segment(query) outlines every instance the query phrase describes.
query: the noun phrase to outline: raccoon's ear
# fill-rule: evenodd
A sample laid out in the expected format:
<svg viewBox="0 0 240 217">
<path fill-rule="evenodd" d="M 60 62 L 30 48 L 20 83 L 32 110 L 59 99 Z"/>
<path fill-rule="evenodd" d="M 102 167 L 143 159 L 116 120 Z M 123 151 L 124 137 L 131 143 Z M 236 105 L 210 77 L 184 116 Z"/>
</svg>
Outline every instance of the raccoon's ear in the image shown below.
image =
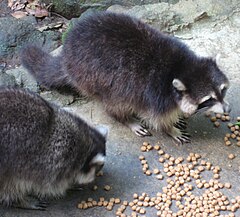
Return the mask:
<svg viewBox="0 0 240 217">
<path fill-rule="evenodd" d="M 107 138 L 109 130 L 109 128 L 105 126 L 101 125 L 95 127 L 97 131 L 101 134 L 106 138 Z"/>
<path fill-rule="evenodd" d="M 179 91 L 185 91 L 186 89 L 185 85 L 182 83 L 183 82 L 178 79 L 174 79 L 172 82 L 173 86 Z"/>
<path fill-rule="evenodd" d="M 219 52 L 218 55 L 217 53 L 214 59 L 217 65 L 221 64 L 220 63 L 221 55 Z"/>
</svg>

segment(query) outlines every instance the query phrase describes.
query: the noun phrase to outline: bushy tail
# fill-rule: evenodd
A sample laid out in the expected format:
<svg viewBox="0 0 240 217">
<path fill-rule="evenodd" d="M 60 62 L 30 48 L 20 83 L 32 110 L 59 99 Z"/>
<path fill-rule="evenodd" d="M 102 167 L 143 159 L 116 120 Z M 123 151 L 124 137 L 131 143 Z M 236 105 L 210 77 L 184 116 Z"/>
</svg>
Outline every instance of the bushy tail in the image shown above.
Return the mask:
<svg viewBox="0 0 240 217">
<path fill-rule="evenodd" d="M 61 57 L 54 57 L 47 53 L 37 46 L 33 45 L 29 45 L 25 47 L 20 51 L 20 57 L 22 65 L 34 76 L 38 83 L 48 89 L 55 89 L 60 90 L 65 88 L 69 89 L 74 89 L 71 85 L 67 73 L 64 72 L 61 66 Z"/>
</svg>

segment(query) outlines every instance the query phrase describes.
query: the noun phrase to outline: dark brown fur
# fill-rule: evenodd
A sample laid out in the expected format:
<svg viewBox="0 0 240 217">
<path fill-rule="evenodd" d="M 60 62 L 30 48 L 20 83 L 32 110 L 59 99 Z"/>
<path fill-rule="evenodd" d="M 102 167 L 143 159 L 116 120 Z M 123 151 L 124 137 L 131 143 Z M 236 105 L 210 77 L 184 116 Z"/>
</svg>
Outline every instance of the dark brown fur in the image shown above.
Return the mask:
<svg viewBox="0 0 240 217">
<path fill-rule="evenodd" d="M 24 50 L 21 57 L 23 65 L 32 73 L 41 84 L 50 87 L 59 87 L 69 84 L 77 88 L 80 92 L 92 97 L 96 98 L 102 102 L 108 114 L 123 123 L 127 124 L 131 123 L 134 115 L 144 119 L 156 128 L 162 128 L 169 132 L 177 121 L 181 112 L 178 105 L 182 98 L 183 92 L 179 91 L 172 85 L 173 79 L 177 78 L 181 80 L 187 88 L 186 93 L 197 103 L 198 99 L 208 94 L 211 90 L 224 82 L 227 82 L 227 78 L 218 68 L 215 62 L 211 59 L 198 57 L 181 42 L 175 38 L 165 35 L 140 21 L 126 15 L 105 12 L 95 14 L 84 19 L 77 23 L 68 34 L 61 53 L 59 57 L 53 58 L 46 54 L 37 47 L 31 46 Z M 219 101 L 223 102 L 223 96 L 219 95 Z M 54 68 L 57 61 L 57 70 Z"/>
</svg>

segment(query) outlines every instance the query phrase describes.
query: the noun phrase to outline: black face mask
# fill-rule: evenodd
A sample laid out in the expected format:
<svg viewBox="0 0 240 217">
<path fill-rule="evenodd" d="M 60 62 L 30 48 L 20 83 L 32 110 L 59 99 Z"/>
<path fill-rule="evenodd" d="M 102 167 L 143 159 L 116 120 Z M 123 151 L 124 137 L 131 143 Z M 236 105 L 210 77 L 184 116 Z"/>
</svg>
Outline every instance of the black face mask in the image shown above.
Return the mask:
<svg viewBox="0 0 240 217">
<path fill-rule="evenodd" d="M 210 107 L 211 107 L 215 104 L 217 100 L 213 98 L 211 98 L 198 105 L 197 111 L 198 110 L 205 108 Z"/>
</svg>

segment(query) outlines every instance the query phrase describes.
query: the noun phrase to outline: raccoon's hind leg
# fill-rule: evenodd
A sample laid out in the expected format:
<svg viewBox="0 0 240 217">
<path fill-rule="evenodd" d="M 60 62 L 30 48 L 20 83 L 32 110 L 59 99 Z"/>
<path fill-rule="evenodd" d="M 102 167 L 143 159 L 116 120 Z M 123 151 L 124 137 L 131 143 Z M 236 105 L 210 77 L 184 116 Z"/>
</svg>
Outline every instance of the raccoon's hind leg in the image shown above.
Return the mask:
<svg viewBox="0 0 240 217">
<path fill-rule="evenodd" d="M 23 209 L 40 210 L 46 210 L 48 203 L 44 201 L 41 201 L 35 198 L 29 197 L 27 197 L 23 199 L 16 202 L 13 202 L 12 205 L 14 207 Z"/>
<path fill-rule="evenodd" d="M 187 132 L 186 130 L 187 126 L 187 125 L 184 119 L 183 118 L 179 118 L 177 122 L 172 126 L 167 129 L 167 131 L 166 131 L 168 135 L 169 135 L 173 138 L 179 143 L 181 144 L 185 143 L 189 143 L 191 142 L 190 137 L 190 136 Z"/>
<path fill-rule="evenodd" d="M 152 135 L 146 128 L 146 126 L 145 126 L 139 122 L 131 110 L 132 109 L 122 108 L 120 110 L 119 106 L 118 108 L 114 107 L 107 107 L 106 110 L 109 115 L 116 120 L 123 124 L 127 126 L 138 136 L 142 137 L 146 136 L 150 136 Z"/>
</svg>

